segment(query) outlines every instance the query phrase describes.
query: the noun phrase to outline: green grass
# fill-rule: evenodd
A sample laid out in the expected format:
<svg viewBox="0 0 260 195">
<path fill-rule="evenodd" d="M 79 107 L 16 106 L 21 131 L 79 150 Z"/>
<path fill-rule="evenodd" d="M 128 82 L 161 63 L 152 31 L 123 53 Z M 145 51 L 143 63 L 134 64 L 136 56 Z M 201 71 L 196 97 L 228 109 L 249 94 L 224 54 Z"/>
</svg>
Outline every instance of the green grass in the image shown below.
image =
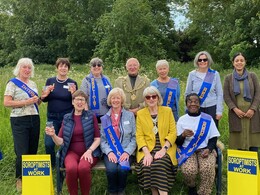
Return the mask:
<svg viewBox="0 0 260 195">
<path fill-rule="evenodd" d="M 3 95 L 5 90 L 5 86 L 9 79 L 13 77 L 12 73 L 13 67 L 5 67 L 0 69 L 1 86 L 0 91 L 0 125 L 1 129 L 0 138 L 0 148 L 3 153 L 4 158 L 0 162 L 0 194 L 13 195 L 17 194 L 15 187 L 15 156 L 13 146 L 13 141 L 9 119 L 10 110 L 3 106 Z M 195 68 L 191 63 L 187 64 L 183 64 L 176 62 L 171 62 L 171 70 L 169 75 L 180 79 L 181 93 L 184 94 L 187 76 L 188 76 L 188 72 Z M 39 90 L 44 86 L 47 78 L 56 75 L 55 67 L 50 65 L 37 65 L 35 69 L 35 77 L 31 79 L 36 82 Z M 93 176 L 91 194 L 99 195 L 104 194 L 107 184 L 105 172 L 99 171 L 93 171 Z M 89 70 L 85 65 L 73 65 L 69 73 L 70 77 L 78 82 L 79 87 L 80 86 L 82 79 L 88 74 Z M 44 131 L 46 119 L 46 104 L 40 104 L 41 132 L 38 154 L 44 154 Z M 219 130 L 221 134 L 220 140 L 224 143 L 227 149 L 228 137 L 228 130 L 227 109 L 226 107 L 222 117 Z M 129 174 L 127 187 L 126 191 L 131 195 L 140 194 L 137 182 L 136 174 Z M 177 179 L 172 189 L 170 194 L 178 195 L 187 194 L 187 190 L 182 180 L 181 174 L 178 173 Z M 110 79 L 113 85 L 116 78 L 121 75 L 125 75 L 124 67 L 115 69 L 106 66 L 104 72 Z M 146 75 L 152 80 L 157 78 L 155 71 L 155 65 L 151 65 L 150 67 L 142 68 L 141 73 Z M 223 183 L 223 194 L 227 194 L 226 163 L 226 149 L 224 155 L 222 183 Z M 180 101 L 180 115 L 184 115 L 184 97 L 182 95 Z M 223 70 L 219 69 L 222 80 L 222 82 L 225 75 L 232 72 L 232 70 Z M 68 194 L 66 189 L 66 185 L 64 183 L 63 190 L 64 194 Z M 260 79 L 260 71 L 256 69 L 252 70 L 257 73 Z M 55 188 L 56 187 L 55 174 L 53 172 Z M 217 66 L 218 70 L 221 66 Z M 151 194 L 148 192 L 144 194 Z"/>
</svg>

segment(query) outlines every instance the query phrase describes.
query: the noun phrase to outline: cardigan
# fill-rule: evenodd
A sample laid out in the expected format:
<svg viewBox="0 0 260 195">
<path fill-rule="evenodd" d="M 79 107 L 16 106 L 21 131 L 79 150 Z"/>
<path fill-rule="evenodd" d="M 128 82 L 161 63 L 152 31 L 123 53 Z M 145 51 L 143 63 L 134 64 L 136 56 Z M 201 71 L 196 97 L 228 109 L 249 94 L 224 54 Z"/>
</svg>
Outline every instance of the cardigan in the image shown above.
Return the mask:
<svg viewBox="0 0 260 195">
<path fill-rule="evenodd" d="M 175 122 L 172 111 L 169 107 L 159 106 L 158 109 L 158 130 L 160 141 L 161 146 L 163 147 L 167 139 L 171 145 L 167 151 L 167 153 L 170 157 L 173 165 L 177 165 L 176 153 L 176 149 L 177 147 L 175 141 L 177 137 L 176 127 Z M 137 151 L 137 162 L 139 163 L 144 156 L 144 152 L 142 150 L 143 147 L 146 146 L 150 152 L 154 149 L 156 141 L 156 137 L 153 131 L 152 132 L 153 126 L 153 124 L 150 112 L 149 113 L 148 107 L 145 107 L 137 112 L 137 117 L 136 121 L 137 125 L 136 133 Z"/>
</svg>

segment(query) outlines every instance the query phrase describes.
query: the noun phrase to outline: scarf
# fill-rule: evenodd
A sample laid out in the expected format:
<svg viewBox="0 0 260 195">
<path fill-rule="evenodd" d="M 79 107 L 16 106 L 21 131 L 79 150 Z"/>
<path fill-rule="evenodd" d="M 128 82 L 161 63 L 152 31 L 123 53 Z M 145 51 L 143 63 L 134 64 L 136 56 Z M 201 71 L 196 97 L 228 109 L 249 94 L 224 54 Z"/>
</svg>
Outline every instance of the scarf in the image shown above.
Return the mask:
<svg viewBox="0 0 260 195">
<path fill-rule="evenodd" d="M 111 114 L 112 125 L 118 138 L 120 138 L 120 133 L 119 124 L 121 116 L 121 111 L 120 109 L 119 114 L 115 114 L 113 110 L 113 108 Z"/>
<path fill-rule="evenodd" d="M 239 81 L 243 81 L 244 83 L 244 89 L 243 96 L 245 101 L 250 102 L 251 102 L 252 98 L 250 92 L 250 90 L 248 78 L 248 72 L 245 68 L 243 74 L 244 75 L 239 75 L 236 71 L 235 69 L 233 72 L 233 91 L 235 95 L 235 96 L 240 94 L 241 93 L 240 90 Z"/>
</svg>

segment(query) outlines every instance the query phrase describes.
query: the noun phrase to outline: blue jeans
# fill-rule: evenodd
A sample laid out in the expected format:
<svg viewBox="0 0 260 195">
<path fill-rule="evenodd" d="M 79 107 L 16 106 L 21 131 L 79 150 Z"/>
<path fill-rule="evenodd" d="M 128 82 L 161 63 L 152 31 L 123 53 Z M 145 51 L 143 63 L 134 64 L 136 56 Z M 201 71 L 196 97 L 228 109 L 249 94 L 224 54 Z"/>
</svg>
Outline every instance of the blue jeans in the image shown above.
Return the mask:
<svg viewBox="0 0 260 195">
<path fill-rule="evenodd" d="M 125 170 L 122 170 L 120 165 L 117 163 L 110 162 L 107 156 L 108 155 L 104 155 L 104 161 L 106 169 L 106 172 L 108 184 L 108 189 L 109 193 L 118 193 L 124 191 L 126 187 L 127 180 L 127 176 L 129 171 Z M 131 165 L 132 160 L 131 155 L 129 159 Z"/>
<path fill-rule="evenodd" d="M 40 120 L 39 115 L 26 115 L 28 116 L 15 117 L 11 117 L 10 119 L 13 137 L 14 143 L 14 148 L 16 156 L 16 178 L 20 178 L 22 175 L 22 160 L 21 156 L 26 154 L 28 155 L 33 154 L 37 154 L 39 140 L 40 130 Z"/>
<path fill-rule="evenodd" d="M 60 129 L 62 124 L 63 118 L 66 113 L 66 112 L 62 113 L 47 113 L 47 121 L 52 121 L 55 130 L 55 134 L 58 135 Z M 45 134 L 45 148 L 46 154 L 50 154 L 51 156 L 51 160 L 52 168 L 54 168 L 56 163 L 55 154 L 55 144 L 50 136 L 49 136 Z"/>
</svg>

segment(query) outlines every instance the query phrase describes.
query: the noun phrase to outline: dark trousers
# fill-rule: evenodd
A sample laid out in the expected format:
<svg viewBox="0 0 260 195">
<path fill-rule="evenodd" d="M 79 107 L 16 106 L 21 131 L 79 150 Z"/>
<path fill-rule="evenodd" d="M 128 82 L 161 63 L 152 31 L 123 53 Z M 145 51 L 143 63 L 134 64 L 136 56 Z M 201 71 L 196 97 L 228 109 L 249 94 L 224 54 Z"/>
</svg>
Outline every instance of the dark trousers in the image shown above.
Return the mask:
<svg viewBox="0 0 260 195">
<path fill-rule="evenodd" d="M 26 155 L 28 155 L 37 153 L 39 140 L 40 126 L 40 120 L 39 115 L 28 115 L 30 116 L 15 117 L 11 117 L 10 119 L 12 131 L 14 142 L 14 148 L 16 156 L 16 178 L 20 178 L 22 174 L 22 155 L 28 154 Z"/>
<path fill-rule="evenodd" d="M 218 128 L 218 120 L 216 120 L 216 104 L 215 106 L 207 107 L 204 108 L 200 107 L 200 111 L 208 114 L 211 116 L 212 116 L 213 119 L 215 123 L 217 128 Z"/>
<path fill-rule="evenodd" d="M 64 115 L 68 112 L 63 112 L 65 113 L 47 113 L 47 121 L 49 121 L 53 122 L 53 125 L 55 130 L 55 134 L 58 135 L 60 129 L 62 124 L 63 119 Z M 55 166 L 55 144 L 50 136 L 49 136 L 45 134 L 44 143 L 45 141 L 45 150 L 46 154 L 50 154 L 51 155 L 51 159 L 52 167 L 53 169 Z"/>
<path fill-rule="evenodd" d="M 121 169 L 121 165 L 118 163 L 116 163 L 110 162 L 107 155 L 104 155 L 104 161 L 106 169 L 106 172 L 108 184 L 108 189 L 109 193 L 116 193 L 124 191 L 126 186 L 127 180 L 127 176 L 129 171 Z M 132 160 L 130 155 L 130 159 L 129 160 L 131 165 Z"/>
</svg>

